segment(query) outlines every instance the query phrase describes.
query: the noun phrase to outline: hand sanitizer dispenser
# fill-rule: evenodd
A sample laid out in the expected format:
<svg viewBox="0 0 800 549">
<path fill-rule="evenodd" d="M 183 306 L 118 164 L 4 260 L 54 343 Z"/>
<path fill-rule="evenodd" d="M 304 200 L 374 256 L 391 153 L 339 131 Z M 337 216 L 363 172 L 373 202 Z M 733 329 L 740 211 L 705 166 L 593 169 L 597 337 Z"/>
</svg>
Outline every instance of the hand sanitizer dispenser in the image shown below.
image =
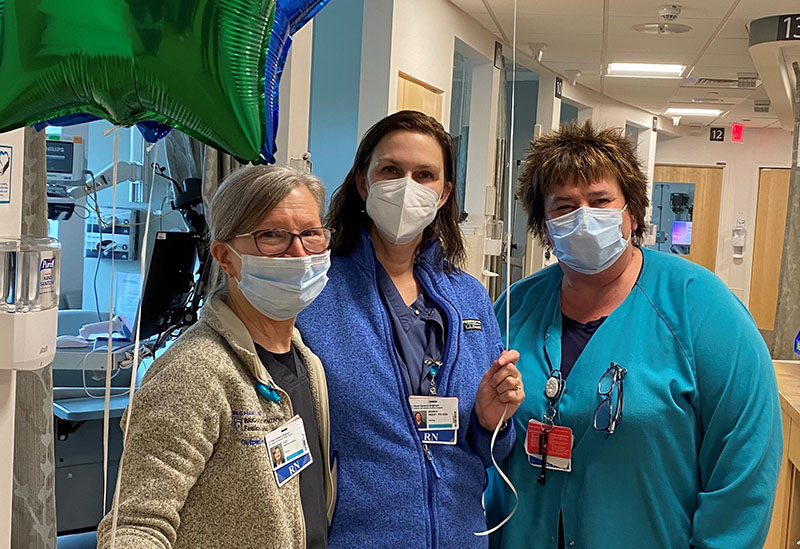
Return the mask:
<svg viewBox="0 0 800 549">
<path fill-rule="evenodd" d="M 60 245 L 56 239 L 28 237 L 8 238 L 0 237 L 0 350 L 0 369 L 23 370 L 33 370 L 41 368 L 51 363 L 54 357 L 57 332 L 60 279 Z"/>
<path fill-rule="evenodd" d="M 733 231 L 732 235 L 733 259 L 742 259 L 744 256 L 744 249 L 746 238 L 745 220 L 740 219 L 736 221 L 736 226 Z"/>
</svg>

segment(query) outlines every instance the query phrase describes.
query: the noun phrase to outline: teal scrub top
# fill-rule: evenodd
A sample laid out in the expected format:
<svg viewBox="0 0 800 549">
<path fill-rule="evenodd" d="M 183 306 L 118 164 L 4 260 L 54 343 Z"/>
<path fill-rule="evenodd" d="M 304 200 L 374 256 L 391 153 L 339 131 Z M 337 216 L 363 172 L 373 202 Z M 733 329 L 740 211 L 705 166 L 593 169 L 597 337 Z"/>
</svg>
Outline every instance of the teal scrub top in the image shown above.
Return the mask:
<svg viewBox="0 0 800 549">
<path fill-rule="evenodd" d="M 560 266 L 551 266 L 514 284 L 511 289 L 510 348 L 520 351 L 519 367 L 526 387 L 526 398 L 512 420 L 517 431 L 517 444 L 503 467 L 519 492 L 519 507 L 510 522 L 491 539 L 492 547 L 556 549 L 560 511 L 563 515 L 566 548 L 700 548 L 751 549 L 762 546 L 768 530 L 782 453 L 781 418 L 776 381 L 770 354 L 747 309 L 714 274 L 682 258 L 642 248 L 643 264 L 638 281 L 626 298 L 595 333 L 574 365 L 558 408 L 556 423 L 573 429 L 574 443 L 571 473 L 548 471 L 545 486 L 536 483 L 541 468 L 529 465 L 524 449 L 528 419 L 541 420 L 548 403 L 543 391 L 549 372 L 545 349 L 554 369 L 559 369 L 561 354 Z M 623 419 L 611 437 L 593 428 L 593 414 L 601 400 L 597 383 L 612 361 L 625 368 Z M 485 497 L 489 525 L 497 524 L 513 506 L 513 495 L 493 471 Z M 506 293 L 494 306 L 504 332 Z"/>
</svg>

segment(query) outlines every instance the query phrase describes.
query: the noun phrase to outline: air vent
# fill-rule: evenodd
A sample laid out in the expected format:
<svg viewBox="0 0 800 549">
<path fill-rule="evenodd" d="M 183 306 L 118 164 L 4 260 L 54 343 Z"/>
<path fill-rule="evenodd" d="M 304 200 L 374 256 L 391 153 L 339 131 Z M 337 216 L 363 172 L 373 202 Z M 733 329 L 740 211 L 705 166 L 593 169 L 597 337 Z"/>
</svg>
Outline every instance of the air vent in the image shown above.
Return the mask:
<svg viewBox="0 0 800 549">
<path fill-rule="evenodd" d="M 758 75 L 754 73 L 746 74 L 742 73 L 737 79 L 709 78 L 702 77 L 691 80 L 695 87 L 717 88 L 730 89 L 752 89 L 757 87 L 762 83 L 758 79 Z"/>
<path fill-rule="evenodd" d="M 695 86 L 700 87 L 725 88 L 739 88 L 738 80 L 728 79 L 706 78 L 698 78 L 695 82 Z"/>
<path fill-rule="evenodd" d="M 737 73 L 738 88 L 756 88 L 758 84 L 758 73 Z"/>
<path fill-rule="evenodd" d="M 753 109 L 755 113 L 768 113 L 770 110 L 770 100 L 765 100 L 755 99 L 754 102 L 754 109 Z"/>
</svg>

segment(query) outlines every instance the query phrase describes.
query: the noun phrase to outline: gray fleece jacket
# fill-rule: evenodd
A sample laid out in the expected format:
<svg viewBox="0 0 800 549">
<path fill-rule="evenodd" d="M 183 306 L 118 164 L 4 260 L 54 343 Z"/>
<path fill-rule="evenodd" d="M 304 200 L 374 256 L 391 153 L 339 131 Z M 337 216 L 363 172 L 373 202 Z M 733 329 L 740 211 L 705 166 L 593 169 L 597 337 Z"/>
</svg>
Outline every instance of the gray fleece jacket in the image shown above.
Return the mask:
<svg viewBox="0 0 800 549">
<path fill-rule="evenodd" d="M 252 338 L 238 316 L 224 303 L 224 296 L 216 296 L 203 308 L 200 321 L 188 330 L 150 367 L 134 400 L 131 415 L 118 483 L 119 501 L 115 549 L 286 548 L 305 549 L 305 526 L 297 477 L 278 489 L 263 437 L 294 416 L 289 396 L 275 384 L 257 356 Z M 328 398 L 325 376 L 319 359 L 304 345 L 296 329 L 292 340 L 307 368 L 325 463 L 324 472 L 329 523 L 333 513 L 336 480 L 330 466 Z M 111 548 L 111 512 L 101 521 L 98 531 L 98 549 Z M 254 383 L 272 384 L 281 396 L 281 403 L 274 403 L 258 395 Z"/>
</svg>

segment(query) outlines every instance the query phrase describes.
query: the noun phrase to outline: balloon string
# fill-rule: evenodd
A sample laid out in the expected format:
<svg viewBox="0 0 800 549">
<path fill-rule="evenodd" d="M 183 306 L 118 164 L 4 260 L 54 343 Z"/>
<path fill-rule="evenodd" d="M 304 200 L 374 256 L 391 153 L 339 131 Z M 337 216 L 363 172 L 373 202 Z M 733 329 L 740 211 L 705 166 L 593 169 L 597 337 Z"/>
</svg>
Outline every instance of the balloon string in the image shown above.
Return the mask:
<svg viewBox="0 0 800 549">
<path fill-rule="evenodd" d="M 516 78 L 516 53 L 517 13 L 518 1 L 514 0 L 512 51 L 512 68 L 511 113 L 509 147 L 508 180 L 507 184 L 506 215 L 507 224 L 505 254 L 506 272 L 505 334 L 505 347 L 509 350 L 510 344 L 511 263 L 511 240 L 513 228 L 511 225 L 513 193 L 513 154 Z M 502 415 L 493 433 L 490 445 L 490 454 L 493 466 L 514 495 L 515 503 L 510 513 L 498 524 L 489 530 L 474 534 L 478 536 L 486 536 L 500 529 L 514 516 L 519 504 L 518 494 L 513 484 L 497 463 L 494 454 L 495 441 L 508 412 L 508 404 L 506 404 Z M 513 423 L 507 427 L 511 429 L 515 428 Z"/>
<path fill-rule="evenodd" d="M 116 126 L 105 131 L 104 135 L 114 132 L 113 144 L 112 199 L 111 239 L 112 243 L 109 247 L 111 255 L 111 263 L 108 323 L 108 334 L 106 354 L 106 367 L 103 428 L 103 513 L 107 508 L 108 464 L 109 430 L 110 418 L 110 402 L 112 371 L 113 343 L 113 336 L 114 324 L 113 320 L 114 302 L 115 243 L 116 215 L 118 176 L 119 128 Z M 103 248 L 103 235 L 101 231 L 98 246 L 98 263 L 100 260 Z M 97 213 L 98 217 L 98 228 L 102 227 L 101 211 L 98 205 Z"/>
<path fill-rule="evenodd" d="M 139 361 L 142 300 L 141 293 L 137 310 L 134 343 L 133 365 L 131 371 L 131 380 L 129 390 L 129 397 L 125 419 L 125 426 L 123 432 L 123 448 L 125 448 L 128 434 L 136 384 Z M 147 211 L 144 227 L 143 242 L 140 265 L 140 281 L 144 282 L 145 276 L 145 267 L 147 263 L 147 244 L 149 240 L 149 234 L 156 167 L 156 163 L 152 162 L 153 174 L 150 180 L 150 186 Z M 112 515 L 110 549 L 114 549 L 118 520 L 118 511 L 124 456 L 124 452 L 120 458 L 117 479 L 117 486 L 112 505 Z M 161 140 L 155 144 L 154 158 L 158 158 Z M 149 152 L 152 145 L 146 150 Z M 155 348 L 152 355 L 155 356 Z"/>
</svg>

